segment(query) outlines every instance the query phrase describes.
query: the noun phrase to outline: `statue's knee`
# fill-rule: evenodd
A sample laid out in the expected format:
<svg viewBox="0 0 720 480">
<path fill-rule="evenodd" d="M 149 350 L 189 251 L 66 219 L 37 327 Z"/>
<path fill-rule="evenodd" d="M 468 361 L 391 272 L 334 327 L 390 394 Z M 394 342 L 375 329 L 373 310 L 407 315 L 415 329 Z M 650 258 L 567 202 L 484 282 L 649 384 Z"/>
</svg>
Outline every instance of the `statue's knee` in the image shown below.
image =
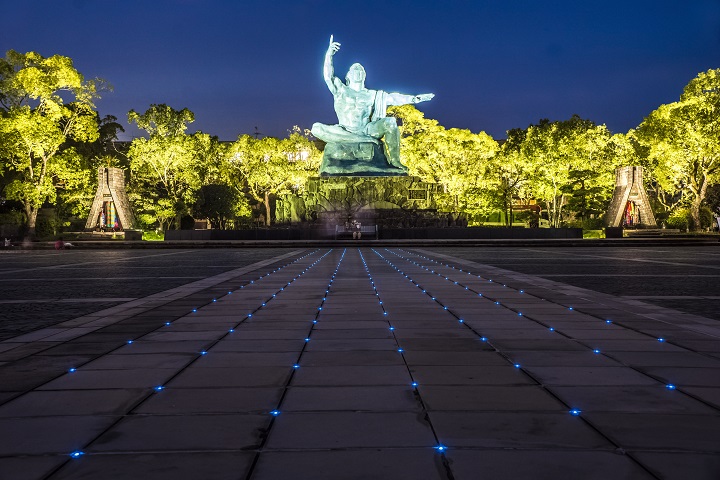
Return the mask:
<svg viewBox="0 0 720 480">
<path fill-rule="evenodd" d="M 396 118 L 392 117 L 387 117 L 382 119 L 383 121 L 383 128 L 386 133 L 390 133 L 391 134 L 397 132 L 398 132 L 398 128 Z"/>
<path fill-rule="evenodd" d="M 317 137 L 325 132 L 325 125 L 320 123 L 314 123 L 311 128 L 311 132 L 313 136 Z"/>
</svg>

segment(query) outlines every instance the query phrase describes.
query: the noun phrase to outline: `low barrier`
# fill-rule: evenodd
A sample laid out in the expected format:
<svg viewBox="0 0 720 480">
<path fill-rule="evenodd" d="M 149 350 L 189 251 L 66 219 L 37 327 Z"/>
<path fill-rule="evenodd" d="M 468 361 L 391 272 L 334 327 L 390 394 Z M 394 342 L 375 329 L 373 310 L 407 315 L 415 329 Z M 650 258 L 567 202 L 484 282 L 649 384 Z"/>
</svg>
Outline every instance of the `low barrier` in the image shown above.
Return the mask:
<svg viewBox="0 0 720 480">
<path fill-rule="evenodd" d="M 476 227 L 418 228 L 387 228 L 377 227 L 377 233 L 372 232 L 379 239 L 523 239 L 582 239 L 582 228 L 502 228 Z M 334 226 L 327 228 L 280 228 L 237 230 L 170 230 L 165 232 L 165 241 L 190 240 L 194 241 L 261 240 L 327 240 L 336 238 L 336 231 Z"/>
</svg>

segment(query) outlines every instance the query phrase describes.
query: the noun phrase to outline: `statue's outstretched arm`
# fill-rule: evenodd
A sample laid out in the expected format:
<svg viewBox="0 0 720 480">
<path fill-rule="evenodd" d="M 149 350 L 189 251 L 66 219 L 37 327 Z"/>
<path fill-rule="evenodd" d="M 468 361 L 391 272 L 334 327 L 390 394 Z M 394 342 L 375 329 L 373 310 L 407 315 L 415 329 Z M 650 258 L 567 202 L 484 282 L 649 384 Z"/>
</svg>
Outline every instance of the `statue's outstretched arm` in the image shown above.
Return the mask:
<svg viewBox="0 0 720 480">
<path fill-rule="evenodd" d="M 398 105 L 413 104 L 431 100 L 434 96 L 434 94 L 430 93 L 414 95 L 409 95 L 397 93 L 388 93 L 388 105 Z"/>
<path fill-rule="evenodd" d="M 328 49 L 325 55 L 324 65 L 323 69 L 323 73 L 324 79 L 328 87 L 334 95 L 338 87 L 335 84 L 336 77 L 334 75 L 334 69 L 333 62 L 332 58 L 336 52 L 340 50 L 340 43 L 334 42 L 333 35 L 331 35 Z"/>
</svg>

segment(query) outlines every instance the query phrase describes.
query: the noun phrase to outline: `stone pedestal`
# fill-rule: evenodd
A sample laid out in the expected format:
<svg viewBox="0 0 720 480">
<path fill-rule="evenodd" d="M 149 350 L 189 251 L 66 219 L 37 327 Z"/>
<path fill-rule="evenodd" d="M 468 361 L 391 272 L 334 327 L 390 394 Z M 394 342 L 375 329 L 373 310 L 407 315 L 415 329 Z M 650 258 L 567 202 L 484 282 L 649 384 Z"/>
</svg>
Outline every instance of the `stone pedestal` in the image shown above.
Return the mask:
<svg viewBox="0 0 720 480">
<path fill-rule="evenodd" d="M 612 199 L 605 220 L 606 227 L 630 227 L 653 228 L 657 226 L 643 183 L 643 168 L 639 166 L 628 166 L 616 168 L 616 184 Z"/>
<path fill-rule="evenodd" d="M 420 177 L 402 176 L 334 176 L 310 178 L 305 186 L 305 191 L 301 194 L 281 196 L 276 204 L 276 222 L 281 223 L 294 223 L 328 221 L 344 223 L 345 219 L 362 217 L 377 220 L 379 224 L 381 218 L 397 217 L 436 218 L 436 195 L 439 191 L 439 185 L 421 181 Z"/>
<path fill-rule="evenodd" d="M 406 169 L 390 166 L 383 151 L 383 146 L 370 142 L 365 143 L 330 143 L 326 144 L 320 169 L 320 177 L 337 176 L 403 176 L 407 175 Z"/>
</svg>

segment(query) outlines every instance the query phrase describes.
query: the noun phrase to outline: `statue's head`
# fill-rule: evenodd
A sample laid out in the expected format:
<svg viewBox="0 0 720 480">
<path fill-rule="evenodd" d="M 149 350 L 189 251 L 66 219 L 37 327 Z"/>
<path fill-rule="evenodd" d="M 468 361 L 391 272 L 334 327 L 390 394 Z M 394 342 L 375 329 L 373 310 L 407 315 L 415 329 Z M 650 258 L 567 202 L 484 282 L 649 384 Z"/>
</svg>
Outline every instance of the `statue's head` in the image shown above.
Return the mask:
<svg viewBox="0 0 720 480">
<path fill-rule="evenodd" d="M 364 67 L 358 63 L 354 63 L 349 69 L 346 78 L 346 83 L 360 83 L 364 84 L 365 79 L 366 77 L 366 73 Z"/>
</svg>

